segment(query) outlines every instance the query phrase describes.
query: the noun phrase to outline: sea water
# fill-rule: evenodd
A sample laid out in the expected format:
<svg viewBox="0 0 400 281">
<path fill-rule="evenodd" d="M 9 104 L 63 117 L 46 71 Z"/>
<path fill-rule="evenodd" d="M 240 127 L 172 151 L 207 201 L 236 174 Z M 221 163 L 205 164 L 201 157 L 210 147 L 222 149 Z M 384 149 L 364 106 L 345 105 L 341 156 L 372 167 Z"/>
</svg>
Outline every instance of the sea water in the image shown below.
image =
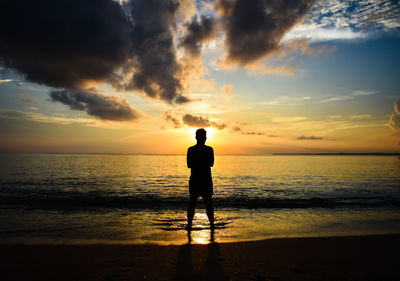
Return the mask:
<svg viewBox="0 0 400 281">
<path fill-rule="evenodd" d="M 70 244 L 77 243 L 146 243 L 179 244 L 186 243 L 189 238 L 185 229 L 188 198 L 188 179 L 191 171 L 186 167 L 186 157 L 181 155 L 114 155 L 68 154 L 0 154 L 0 243 L 16 243 L 31 244 L 54 243 Z M 207 243 L 211 240 L 222 242 L 244 241 L 277 237 L 298 237 L 400 233 L 400 159 L 396 156 L 333 156 L 304 155 L 222 156 L 217 155 L 212 169 L 214 186 L 214 201 L 216 228 L 212 236 L 201 198 L 198 204 L 190 238 L 193 243 Z"/>
</svg>

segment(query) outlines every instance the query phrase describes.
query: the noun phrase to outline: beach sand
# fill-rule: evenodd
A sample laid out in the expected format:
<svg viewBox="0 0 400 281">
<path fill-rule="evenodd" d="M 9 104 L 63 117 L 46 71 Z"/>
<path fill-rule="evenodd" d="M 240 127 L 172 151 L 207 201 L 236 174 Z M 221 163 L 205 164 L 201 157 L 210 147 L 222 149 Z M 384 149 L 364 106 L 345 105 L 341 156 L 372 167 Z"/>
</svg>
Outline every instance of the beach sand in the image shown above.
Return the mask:
<svg viewBox="0 0 400 281">
<path fill-rule="evenodd" d="M 311 238 L 291 238 L 273 239 L 251 242 L 227 243 L 216 243 L 205 245 L 192 244 L 164 246 L 158 245 L 6 245 L 1 245 L 1 268 L 0 279 L 4 281 L 13 280 L 86 280 L 108 280 L 112 281 L 123 280 L 253 280 L 257 281 L 268 280 L 316 280 L 320 281 L 327 280 L 343 281 L 348 280 L 400 280 L 400 235 L 380 235 L 374 236 Z"/>
</svg>

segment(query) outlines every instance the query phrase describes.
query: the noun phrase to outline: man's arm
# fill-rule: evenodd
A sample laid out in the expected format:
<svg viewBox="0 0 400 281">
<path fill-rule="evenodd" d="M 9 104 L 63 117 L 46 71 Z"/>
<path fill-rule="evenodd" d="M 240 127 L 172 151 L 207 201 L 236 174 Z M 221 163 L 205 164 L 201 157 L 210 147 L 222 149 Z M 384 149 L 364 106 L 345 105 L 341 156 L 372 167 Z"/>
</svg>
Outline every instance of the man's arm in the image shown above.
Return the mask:
<svg viewBox="0 0 400 281">
<path fill-rule="evenodd" d="M 191 157 L 192 159 L 191 155 L 191 151 L 190 148 L 188 148 L 187 153 L 187 158 L 186 156 L 187 163 L 187 167 L 190 168 L 191 168 Z"/>
<path fill-rule="evenodd" d="M 213 167 L 214 163 L 214 152 L 212 147 L 210 147 L 210 167 Z"/>
</svg>

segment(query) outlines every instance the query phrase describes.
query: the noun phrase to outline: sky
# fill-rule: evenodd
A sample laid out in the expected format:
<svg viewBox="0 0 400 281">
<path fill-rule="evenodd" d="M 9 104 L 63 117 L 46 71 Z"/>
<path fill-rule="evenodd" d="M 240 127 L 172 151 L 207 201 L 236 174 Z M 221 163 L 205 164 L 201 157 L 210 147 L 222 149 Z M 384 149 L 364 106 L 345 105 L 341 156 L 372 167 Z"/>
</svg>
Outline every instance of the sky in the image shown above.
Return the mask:
<svg viewBox="0 0 400 281">
<path fill-rule="evenodd" d="M 191 0 L 74 0 L 12 1 L 0 2 L 0 153 L 96 153 L 185 154 L 188 146 L 195 144 L 194 133 L 200 127 L 207 129 L 207 144 L 213 146 L 216 154 L 327 153 L 371 153 L 375 152 L 400 153 L 400 1 L 369 0 L 353 1 L 319 0 L 280 1 L 276 0 L 217 0 L 213 1 Z"/>
</svg>

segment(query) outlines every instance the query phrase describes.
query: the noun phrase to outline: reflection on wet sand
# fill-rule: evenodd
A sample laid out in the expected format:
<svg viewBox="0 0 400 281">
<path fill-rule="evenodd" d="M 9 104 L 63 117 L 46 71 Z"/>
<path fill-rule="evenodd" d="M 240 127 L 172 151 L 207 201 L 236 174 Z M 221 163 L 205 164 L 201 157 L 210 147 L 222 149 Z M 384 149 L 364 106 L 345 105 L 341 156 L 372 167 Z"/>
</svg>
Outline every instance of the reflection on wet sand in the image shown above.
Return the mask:
<svg viewBox="0 0 400 281">
<path fill-rule="evenodd" d="M 188 244 L 191 244 L 192 242 L 192 241 L 197 244 L 204 244 L 213 243 L 215 242 L 214 237 L 215 237 L 215 233 L 214 229 L 210 229 L 209 238 L 209 240 L 207 240 L 208 236 L 208 232 L 204 230 L 196 231 L 188 230 L 187 232 Z M 192 237 L 193 233 L 194 235 L 193 240 Z"/>
</svg>

